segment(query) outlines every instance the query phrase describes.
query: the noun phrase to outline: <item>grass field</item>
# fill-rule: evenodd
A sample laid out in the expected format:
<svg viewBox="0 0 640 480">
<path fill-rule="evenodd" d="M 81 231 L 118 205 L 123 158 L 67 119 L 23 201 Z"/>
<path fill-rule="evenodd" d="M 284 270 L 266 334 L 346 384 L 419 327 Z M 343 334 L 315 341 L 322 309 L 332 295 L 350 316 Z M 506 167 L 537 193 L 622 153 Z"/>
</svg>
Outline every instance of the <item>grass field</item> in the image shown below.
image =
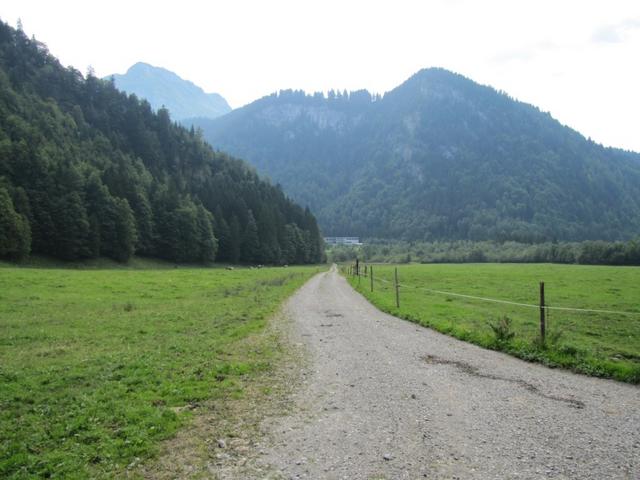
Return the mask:
<svg viewBox="0 0 640 480">
<path fill-rule="evenodd" d="M 522 358 L 598 376 L 608 377 L 632 383 L 640 383 L 640 268 L 538 264 L 435 264 L 431 265 L 398 265 L 400 292 L 400 309 L 396 308 L 393 286 L 393 265 L 374 265 L 374 292 L 370 293 L 370 278 L 349 277 L 350 284 L 382 310 L 484 347 L 501 350 Z M 545 281 L 546 304 L 550 306 L 638 312 L 632 315 L 575 312 L 548 310 L 547 340 L 543 345 L 539 340 L 539 309 L 485 302 L 448 295 L 430 293 L 424 290 L 429 289 L 531 304 L 539 304 L 539 281 Z M 511 331 L 516 334 L 511 340 L 499 340 L 489 324 L 498 325 L 503 315 L 511 319 Z"/>
<path fill-rule="evenodd" d="M 143 269 L 101 269 L 102 263 L 87 265 L 93 269 L 16 268 L 0 263 L 0 478 L 110 478 L 121 475 L 134 459 L 145 459 L 157 452 L 161 441 L 172 436 L 190 417 L 189 407 L 223 396 L 242 396 L 241 380 L 269 369 L 278 355 L 276 343 L 242 344 L 248 337 L 261 332 L 282 301 L 318 270 L 314 267 L 243 269 L 167 268 L 167 264 L 139 261 Z"/>
</svg>

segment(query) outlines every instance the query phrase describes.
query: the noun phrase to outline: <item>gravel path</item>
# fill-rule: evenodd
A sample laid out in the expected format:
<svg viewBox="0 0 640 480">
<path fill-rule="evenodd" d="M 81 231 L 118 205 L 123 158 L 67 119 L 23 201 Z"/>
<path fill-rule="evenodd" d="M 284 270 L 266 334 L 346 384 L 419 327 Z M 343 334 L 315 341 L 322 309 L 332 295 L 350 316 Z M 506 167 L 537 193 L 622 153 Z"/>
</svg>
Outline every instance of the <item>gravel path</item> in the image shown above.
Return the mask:
<svg viewBox="0 0 640 480">
<path fill-rule="evenodd" d="M 290 415 L 270 420 L 266 427 L 270 432 L 270 449 L 263 451 L 259 463 L 270 466 L 273 478 L 344 479 L 407 479 L 426 478 L 494 479 L 520 478 L 640 479 L 640 389 L 629 385 L 553 370 L 468 344 L 382 313 L 361 297 L 333 270 L 315 277 L 290 300 L 286 309 L 294 320 L 293 339 L 303 345 L 310 355 Z"/>
</svg>

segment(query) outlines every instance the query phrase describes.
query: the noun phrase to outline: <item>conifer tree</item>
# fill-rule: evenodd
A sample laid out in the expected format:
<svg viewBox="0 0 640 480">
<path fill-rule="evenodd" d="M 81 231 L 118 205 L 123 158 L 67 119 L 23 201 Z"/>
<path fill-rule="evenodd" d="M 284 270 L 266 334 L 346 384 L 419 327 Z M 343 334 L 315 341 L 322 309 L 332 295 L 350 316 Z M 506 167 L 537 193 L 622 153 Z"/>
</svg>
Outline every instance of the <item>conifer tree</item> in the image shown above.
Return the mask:
<svg viewBox="0 0 640 480">
<path fill-rule="evenodd" d="M 281 190 L 261 180 L 254 171 L 241 161 L 215 151 L 203 141 L 199 131 L 185 129 L 174 123 L 166 109 L 154 112 L 146 101 L 116 90 L 112 81 L 98 79 L 91 73 L 86 78 L 74 68 L 63 68 L 44 46 L 0 21 L 0 175 L 12 205 L 2 196 L 3 238 L 2 255 L 13 257 L 29 251 L 27 240 L 31 231 L 32 252 L 70 260 L 102 256 L 125 262 L 135 253 L 184 262 L 239 261 L 277 264 L 282 261 L 285 225 L 291 223 L 304 230 L 302 209 L 285 197 Z M 300 92 L 290 92 L 294 96 L 305 95 Z"/>
<path fill-rule="evenodd" d="M 24 216 L 16 212 L 11 198 L 8 192 L 4 187 L 0 185 L 0 258 L 6 258 L 15 260 L 24 258 L 29 254 L 31 242 L 31 235 L 28 221 Z"/>
<path fill-rule="evenodd" d="M 252 211 L 249 209 L 247 216 L 247 222 L 243 234 L 241 246 L 241 261 L 248 263 L 259 261 L 260 249 L 260 244 L 258 236 L 258 228 Z"/>
<path fill-rule="evenodd" d="M 206 263 L 210 263 L 215 260 L 218 247 L 218 242 L 214 235 L 213 226 L 213 216 L 199 203 L 196 208 L 196 220 L 198 235 L 198 241 L 199 261 Z"/>
<path fill-rule="evenodd" d="M 229 249 L 229 258 L 228 260 L 232 263 L 238 263 L 240 260 L 241 245 L 242 241 L 242 236 L 240 224 L 238 217 L 234 214 L 233 214 L 229 223 L 230 236 Z"/>
<path fill-rule="evenodd" d="M 223 262 L 231 262 L 233 257 L 231 241 L 232 243 L 230 228 L 223 215 L 222 210 L 219 205 L 216 208 L 214 216 L 214 223 L 215 227 L 214 229 L 215 235 L 218 241 L 218 247 L 217 258 Z"/>
</svg>

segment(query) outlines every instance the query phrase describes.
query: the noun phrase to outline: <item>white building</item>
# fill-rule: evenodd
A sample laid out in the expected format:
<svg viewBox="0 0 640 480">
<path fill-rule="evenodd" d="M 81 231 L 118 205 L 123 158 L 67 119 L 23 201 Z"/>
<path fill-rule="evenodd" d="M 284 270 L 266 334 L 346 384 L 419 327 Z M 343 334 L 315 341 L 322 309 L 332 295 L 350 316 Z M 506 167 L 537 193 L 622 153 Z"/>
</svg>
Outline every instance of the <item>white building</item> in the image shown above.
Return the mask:
<svg viewBox="0 0 640 480">
<path fill-rule="evenodd" d="M 363 244 L 359 241 L 359 237 L 325 237 L 325 243 L 328 245 L 344 245 L 357 246 Z"/>
</svg>

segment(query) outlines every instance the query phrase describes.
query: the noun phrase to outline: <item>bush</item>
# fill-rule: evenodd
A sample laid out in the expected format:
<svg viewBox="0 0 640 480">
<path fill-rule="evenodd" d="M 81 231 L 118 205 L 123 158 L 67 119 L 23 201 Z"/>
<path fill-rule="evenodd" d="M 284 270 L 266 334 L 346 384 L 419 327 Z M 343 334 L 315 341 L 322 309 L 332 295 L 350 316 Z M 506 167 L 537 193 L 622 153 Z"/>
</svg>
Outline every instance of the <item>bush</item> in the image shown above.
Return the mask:
<svg viewBox="0 0 640 480">
<path fill-rule="evenodd" d="M 515 332 L 512 331 L 512 321 L 507 315 L 500 317 L 496 323 L 487 323 L 492 330 L 495 336 L 495 339 L 498 344 L 506 343 L 512 340 L 515 336 Z"/>
</svg>

